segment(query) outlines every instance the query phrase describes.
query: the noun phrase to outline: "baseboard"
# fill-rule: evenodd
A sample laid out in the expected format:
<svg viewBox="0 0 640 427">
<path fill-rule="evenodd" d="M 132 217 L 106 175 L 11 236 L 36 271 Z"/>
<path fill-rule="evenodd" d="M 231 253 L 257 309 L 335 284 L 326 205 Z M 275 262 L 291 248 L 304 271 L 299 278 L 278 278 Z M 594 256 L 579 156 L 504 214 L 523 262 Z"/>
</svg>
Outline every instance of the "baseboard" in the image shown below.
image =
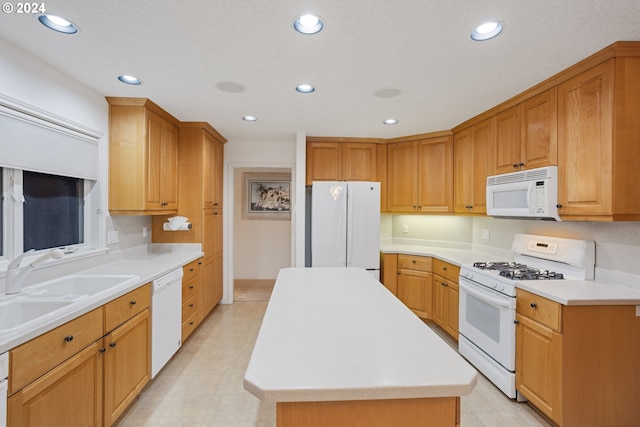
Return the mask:
<svg viewBox="0 0 640 427">
<path fill-rule="evenodd" d="M 249 286 L 264 287 L 273 287 L 275 283 L 276 279 L 234 279 L 234 287 L 245 287 Z"/>
</svg>

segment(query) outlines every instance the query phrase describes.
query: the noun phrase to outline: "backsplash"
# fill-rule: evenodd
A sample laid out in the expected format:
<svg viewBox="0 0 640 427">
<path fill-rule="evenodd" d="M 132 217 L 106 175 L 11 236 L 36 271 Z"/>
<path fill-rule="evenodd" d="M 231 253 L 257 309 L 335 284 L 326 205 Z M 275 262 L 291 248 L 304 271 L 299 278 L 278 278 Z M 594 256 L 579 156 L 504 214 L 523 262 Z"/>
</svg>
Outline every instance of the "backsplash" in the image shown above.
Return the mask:
<svg viewBox="0 0 640 427">
<path fill-rule="evenodd" d="M 514 235 L 520 233 L 545 235 L 568 238 L 591 240 L 596 241 L 596 279 L 600 270 L 602 277 L 617 276 L 629 281 L 640 281 L 636 276 L 640 276 L 640 222 L 599 223 L 595 222 L 565 222 L 522 220 L 484 217 L 419 215 L 383 215 L 384 217 L 392 216 L 388 229 L 394 241 L 398 239 L 417 239 L 433 241 L 454 242 L 496 248 L 502 250 L 510 250 Z M 402 232 L 405 224 L 407 232 Z M 640 286 L 640 283 L 630 285 Z M 385 228 L 382 231 L 384 237 Z"/>
</svg>

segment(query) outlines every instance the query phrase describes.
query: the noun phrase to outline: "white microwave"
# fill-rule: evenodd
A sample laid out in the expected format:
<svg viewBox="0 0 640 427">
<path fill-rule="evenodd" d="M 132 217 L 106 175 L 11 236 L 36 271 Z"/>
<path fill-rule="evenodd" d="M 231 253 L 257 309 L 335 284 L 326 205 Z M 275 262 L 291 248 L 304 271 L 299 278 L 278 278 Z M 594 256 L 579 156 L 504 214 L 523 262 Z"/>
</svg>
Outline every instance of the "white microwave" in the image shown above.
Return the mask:
<svg viewBox="0 0 640 427">
<path fill-rule="evenodd" d="M 487 215 L 497 217 L 507 217 L 543 219 L 560 221 L 557 204 L 558 190 L 557 165 L 492 176 L 487 177 L 486 196 Z"/>
</svg>

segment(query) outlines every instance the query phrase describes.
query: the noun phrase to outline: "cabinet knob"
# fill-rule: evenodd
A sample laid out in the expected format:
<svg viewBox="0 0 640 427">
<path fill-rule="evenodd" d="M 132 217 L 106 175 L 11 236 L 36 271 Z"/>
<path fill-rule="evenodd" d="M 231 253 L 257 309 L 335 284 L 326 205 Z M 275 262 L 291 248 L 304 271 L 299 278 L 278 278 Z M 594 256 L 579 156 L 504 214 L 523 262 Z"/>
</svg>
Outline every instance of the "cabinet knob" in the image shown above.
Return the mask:
<svg viewBox="0 0 640 427">
<path fill-rule="evenodd" d="M 562 204 L 558 204 L 555 206 L 559 209 L 563 207 L 563 205 Z"/>
<path fill-rule="evenodd" d="M 191 284 L 189 288 L 192 289 L 195 287 L 192 285 Z"/>
<path fill-rule="evenodd" d="M 194 268 L 190 268 L 190 270 L 188 271 L 193 272 L 194 270 Z"/>
<path fill-rule="evenodd" d="M 136 305 L 137 301 L 136 303 L 136 300 L 132 300 L 131 302 L 130 300 L 130 305 Z"/>
<path fill-rule="evenodd" d="M 115 342 L 113 342 L 108 345 L 112 348 L 115 347 L 117 343 Z"/>
<path fill-rule="evenodd" d="M 194 323 L 195 322 L 191 321 L 190 320 L 189 325 L 193 325 Z"/>
<path fill-rule="evenodd" d="M 517 168 L 518 166 L 519 165 L 515 163 L 511 166 L 513 166 L 513 168 Z"/>
<path fill-rule="evenodd" d="M 446 271 L 447 269 L 447 267 L 442 267 L 442 270 Z"/>
<path fill-rule="evenodd" d="M 517 165 L 520 167 L 524 166 L 526 165 L 522 162 L 521 162 Z"/>
<path fill-rule="evenodd" d="M 101 353 L 101 354 L 106 352 L 106 349 L 103 347 L 99 349 L 98 352 Z"/>
<path fill-rule="evenodd" d="M 442 286 L 447 287 L 448 285 L 449 284 L 442 282 L 444 283 L 441 283 Z"/>
<path fill-rule="evenodd" d="M 191 308 L 195 306 L 194 305 L 193 303 L 188 306 L 191 307 Z"/>
<path fill-rule="evenodd" d="M 533 308 L 536 308 L 537 306 L 537 304 L 536 303 L 532 303 L 529 305 Z"/>
<path fill-rule="evenodd" d="M 519 324 L 520 323 L 519 320 L 514 320 L 514 324 Z"/>
<path fill-rule="evenodd" d="M 65 336 L 64 339 L 65 342 L 72 342 L 74 338 L 73 335 L 67 335 L 69 336 Z"/>
<path fill-rule="evenodd" d="M 415 264 L 416 262 L 416 260 L 412 260 L 412 263 Z"/>
</svg>

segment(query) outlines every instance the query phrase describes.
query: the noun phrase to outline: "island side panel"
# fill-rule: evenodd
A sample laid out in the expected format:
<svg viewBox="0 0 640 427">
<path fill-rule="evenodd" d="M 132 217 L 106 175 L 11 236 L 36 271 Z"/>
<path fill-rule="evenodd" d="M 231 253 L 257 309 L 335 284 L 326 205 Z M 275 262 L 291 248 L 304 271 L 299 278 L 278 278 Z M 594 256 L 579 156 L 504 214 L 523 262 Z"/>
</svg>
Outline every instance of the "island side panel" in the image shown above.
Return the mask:
<svg viewBox="0 0 640 427">
<path fill-rule="evenodd" d="M 436 398 L 342 401 L 298 402 L 278 402 L 276 408 L 276 427 L 320 427 L 346 425 L 353 427 L 395 427 L 399 426 L 432 427 L 460 427 L 460 397 L 442 397 Z"/>
</svg>

